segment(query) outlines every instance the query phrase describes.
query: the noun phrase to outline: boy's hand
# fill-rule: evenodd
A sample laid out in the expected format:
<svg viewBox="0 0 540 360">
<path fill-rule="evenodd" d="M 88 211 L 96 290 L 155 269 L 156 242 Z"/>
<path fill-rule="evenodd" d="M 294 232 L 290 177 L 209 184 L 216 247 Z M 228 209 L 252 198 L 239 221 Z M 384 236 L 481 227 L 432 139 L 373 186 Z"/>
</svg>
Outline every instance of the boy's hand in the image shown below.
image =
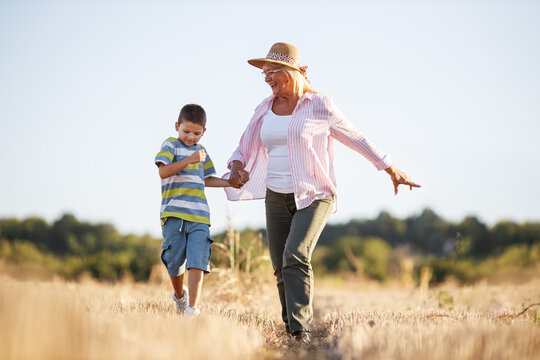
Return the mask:
<svg viewBox="0 0 540 360">
<path fill-rule="evenodd" d="M 204 149 L 203 149 L 193 152 L 187 159 L 187 161 L 191 164 L 197 163 L 204 162 L 206 158 L 206 154 Z"/>
<path fill-rule="evenodd" d="M 237 188 L 241 188 L 249 179 L 249 172 L 243 169 L 233 169 L 230 174 L 229 181 L 232 187 Z"/>
<path fill-rule="evenodd" d="M 189 165 L 204 162 L 206 159 L 206 153 L 204 149 L 201 149 L 194 152 L 186 158 L 176 162 L 171 163 L 166 165 L 161 163 L 158 164 L 160 177 L 163 179 L 167 178 L 176 174 L 185 168 Z"/>
</svg>

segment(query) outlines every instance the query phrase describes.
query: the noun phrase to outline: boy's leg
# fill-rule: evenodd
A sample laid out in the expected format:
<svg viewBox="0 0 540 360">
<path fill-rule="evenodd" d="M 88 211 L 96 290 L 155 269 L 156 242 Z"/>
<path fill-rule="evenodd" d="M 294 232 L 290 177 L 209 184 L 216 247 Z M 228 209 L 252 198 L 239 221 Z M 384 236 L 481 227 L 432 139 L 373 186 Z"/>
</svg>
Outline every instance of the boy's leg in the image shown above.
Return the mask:
<svg viewBox="0 0 540 360">
<path fill-rule="evenodd" d="M 184 278 L 184 274 L 182 274 L 178 276 L 170 276 L 171 281 L 176 297 L 180 299 L 184 296 L 183 283 Z"/>
<path fill-rule="evenodd" d="M 189 306 L 193 308 L 197 308 L 203 282 L 203 270 L 193 268 L 189 270 L 188 279 Z"/>
<path fill-rule="evenodd" d="M 199 302 L 203 279 L 203 273 L 210 273 L 210 268 L 211 244 L 213 241 L 209 231 L 209 225 L 200 223 L 185 221 L 185 228 L 187 240 L 187 247 L 186 251 L 187 261 L 187 269 L 189 270 L 188 281 L 189 305 L 190 308 L 196 308 Z"/>
<path fill-rule="evenodd" d="M 162 227 L 163 238 L 161 260 L 166 267 L 169 275 L 174 292 L 172 298 L 176 303 L 176 311 L 182 314 L 188 305 L 187 297 L 188 299 L 187 288 L 183 284 L 186 260 L 186 237 L 183 228 L 183 220 L 176 218 L 167 218 Z"/>
</svg>

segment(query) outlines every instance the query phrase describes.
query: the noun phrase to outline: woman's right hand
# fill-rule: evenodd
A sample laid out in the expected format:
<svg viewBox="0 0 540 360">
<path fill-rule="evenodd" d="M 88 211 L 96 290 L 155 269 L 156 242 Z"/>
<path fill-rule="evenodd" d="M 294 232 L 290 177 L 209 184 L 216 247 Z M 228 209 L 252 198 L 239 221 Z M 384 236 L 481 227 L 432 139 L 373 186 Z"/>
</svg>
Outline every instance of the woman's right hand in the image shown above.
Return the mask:
<svg viewBox="0 0 540 360">
<path fill-rule="evenodd" d="M 249 172 L 243 169 L 243 165 L 241 162 L 237 161 L 233 161 L 229 178 L 229 181 L 232 187 L 237 188 L 241 188 L 249 179 Z"/>
</svg>

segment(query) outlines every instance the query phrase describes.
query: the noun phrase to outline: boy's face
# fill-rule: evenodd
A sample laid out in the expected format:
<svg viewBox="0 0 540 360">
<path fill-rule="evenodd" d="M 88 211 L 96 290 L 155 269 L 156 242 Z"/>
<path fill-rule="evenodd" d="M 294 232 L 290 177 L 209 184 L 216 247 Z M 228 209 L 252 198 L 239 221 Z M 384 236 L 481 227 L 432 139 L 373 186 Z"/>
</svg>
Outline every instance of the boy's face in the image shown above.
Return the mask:
<svg viewBox="0 0 540 360">
<path fill-rule="evenodd" d="M 206 130 L 202 125 L 193 123 L 182 119 L 181 123 L 175 122 L 175 128 L 179 135 L 179 139 L 187 146 L 192 146 L 196 144 L 200 139 Z"/>
</svg>

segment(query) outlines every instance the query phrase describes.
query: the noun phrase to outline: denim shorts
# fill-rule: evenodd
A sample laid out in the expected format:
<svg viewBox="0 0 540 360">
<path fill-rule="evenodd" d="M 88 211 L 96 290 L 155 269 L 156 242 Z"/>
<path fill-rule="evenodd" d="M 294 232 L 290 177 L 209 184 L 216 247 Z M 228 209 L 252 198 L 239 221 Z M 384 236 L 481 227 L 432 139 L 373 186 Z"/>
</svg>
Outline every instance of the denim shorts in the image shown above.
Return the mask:
<svg viewBox="0 0 540 360">
<path fill-rule="evenodd" d="M 161 259 L 171 276 L 178 276 L 183 274 L 185 270 L 193 268 L 202 270 L 206 273 L 210 273 L 210 267 L 211 245 L 214 239 L 210 236 L 209 225 L 201 223 L 187 221 L 179 218 L 170 217 L 165 220 L 162 226 L 162 232 L 163 238 Z"/>
</svg>

